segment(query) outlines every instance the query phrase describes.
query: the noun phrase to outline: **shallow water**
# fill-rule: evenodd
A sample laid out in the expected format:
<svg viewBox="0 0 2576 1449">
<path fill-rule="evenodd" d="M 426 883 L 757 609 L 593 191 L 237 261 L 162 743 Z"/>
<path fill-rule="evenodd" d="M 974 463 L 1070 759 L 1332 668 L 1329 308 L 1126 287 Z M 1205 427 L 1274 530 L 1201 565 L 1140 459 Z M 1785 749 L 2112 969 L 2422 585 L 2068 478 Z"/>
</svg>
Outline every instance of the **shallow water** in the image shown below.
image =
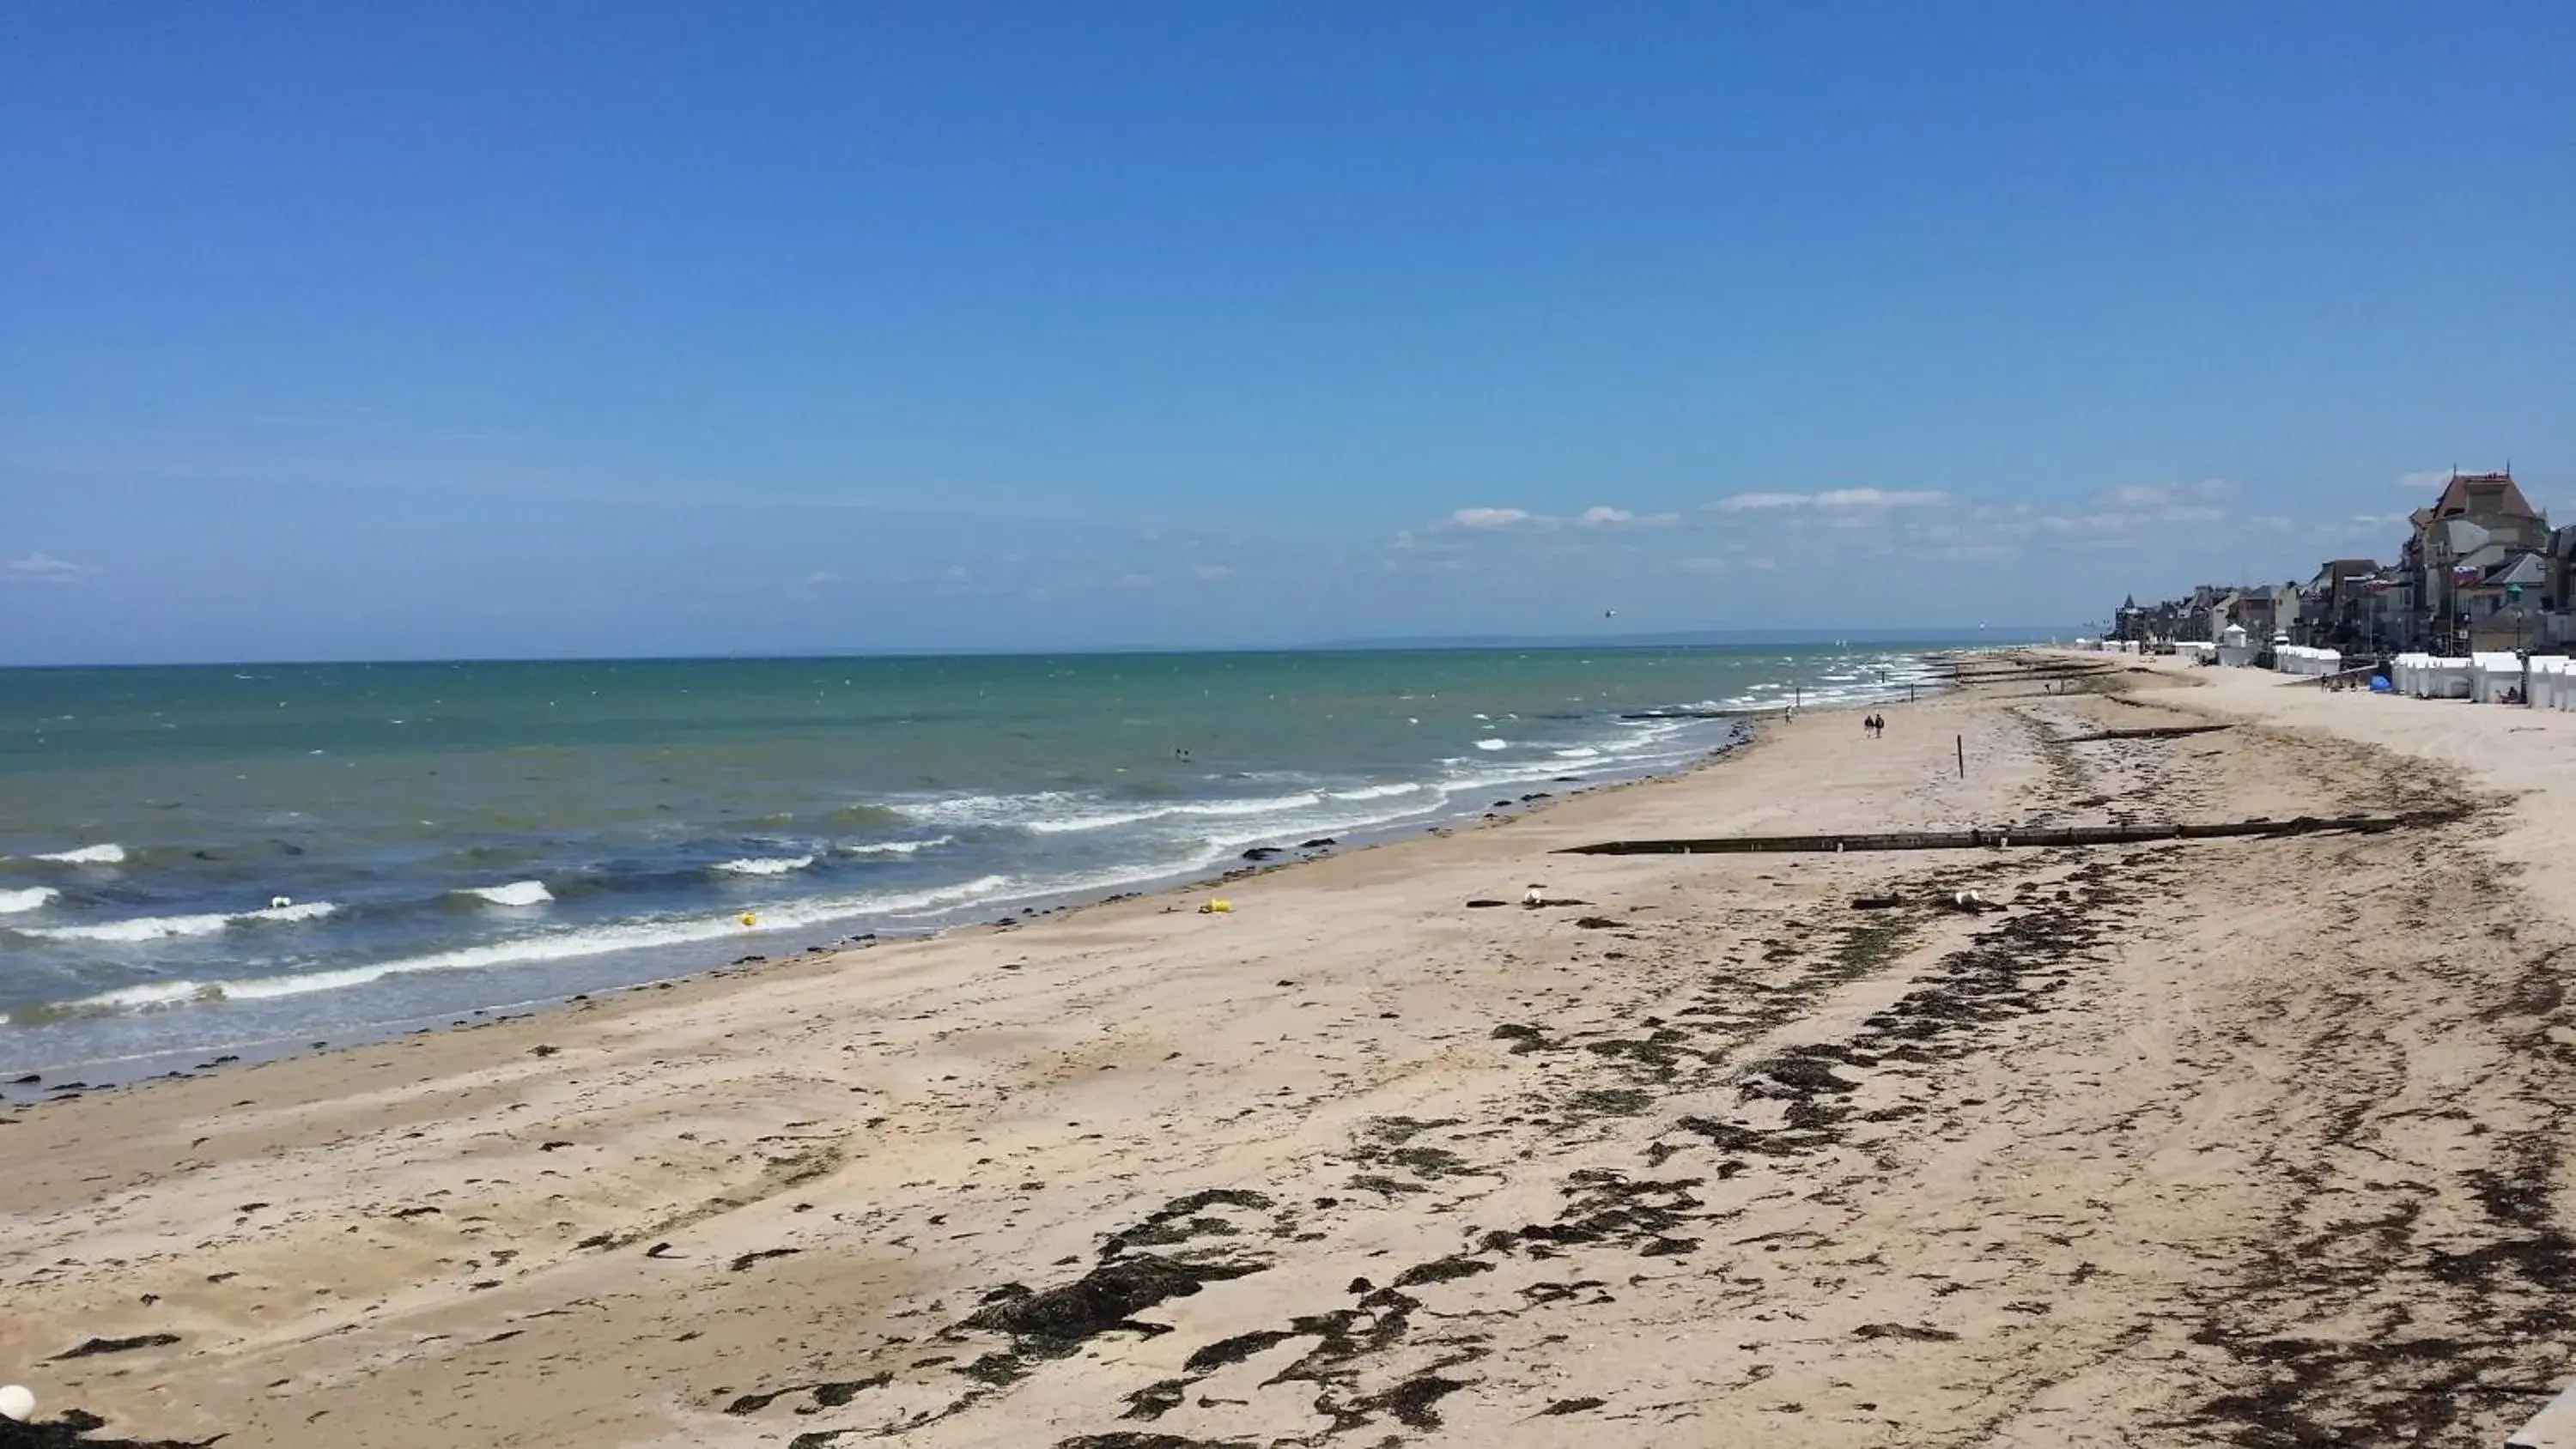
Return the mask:
<svg viewBox="0 0 2576 1449">
<path fill-rule="evenodd" d="M 624 984 L 873 932 L 916 931 L 1216 872 L 1256 847 L 1363 839 L 1479 813 L 1500 801 L 1665 770 L 1724 744 L 1733 726 L 1706 719 L 1623 720 L 1622 713 L 1676 707 L 1754 709 L 1877 698 L 1930 676 L 1915 652 L 1730 648 L 359 665 L 0 671 L 0 1068 L 10 1072 L 354 1034 Z"/>
</svg>

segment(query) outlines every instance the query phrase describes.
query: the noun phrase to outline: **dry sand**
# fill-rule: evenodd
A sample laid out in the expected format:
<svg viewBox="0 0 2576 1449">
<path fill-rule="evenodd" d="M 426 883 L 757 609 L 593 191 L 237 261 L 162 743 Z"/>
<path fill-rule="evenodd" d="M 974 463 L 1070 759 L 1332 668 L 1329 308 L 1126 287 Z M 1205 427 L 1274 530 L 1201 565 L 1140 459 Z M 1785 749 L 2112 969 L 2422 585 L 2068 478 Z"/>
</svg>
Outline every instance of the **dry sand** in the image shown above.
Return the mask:
<svg viewBox="0 0 2576 1449">
<path fill-rule="evenodd" d="M 0 1376 L 109 1417 L 108 1433 L 257 1445 L 1467 1445 L 2498 1444 L 2576 1361 L 2576 1254 L 2561 1105 L 2576 1099 L 2568 781 L 2576 716 L 2374 699 L 2126 667 L 2069 695 L 2013 680 L 1902 708 L 1873 742 L 1852 715 L 1809 715 L 1696 775 L 1574 799 L 1527 819 L 1290 868 L 1222 887 L 1232 914 L 1198 914 L 1208 890 L 621 995 L 542 1016 L 10 1112 L 0 1193 Z M 2376 835 L 1912 854 L 1563 857 L 1552 849 L 1612 837 L 2391 812 L 2468 798 L 2483 808 L 2456 823 Z M 2068 742 L 2095 730 L 2228 717 L 2271 722 L 2181 738 Z M 1965 886 L 2009 908 L 1968 916 L 1935 904 Z M 49 1362 L 89 1339 L 174 1341 Z M 1524 909 L 1531 882 L 1570 905 Z"/>
</svg>

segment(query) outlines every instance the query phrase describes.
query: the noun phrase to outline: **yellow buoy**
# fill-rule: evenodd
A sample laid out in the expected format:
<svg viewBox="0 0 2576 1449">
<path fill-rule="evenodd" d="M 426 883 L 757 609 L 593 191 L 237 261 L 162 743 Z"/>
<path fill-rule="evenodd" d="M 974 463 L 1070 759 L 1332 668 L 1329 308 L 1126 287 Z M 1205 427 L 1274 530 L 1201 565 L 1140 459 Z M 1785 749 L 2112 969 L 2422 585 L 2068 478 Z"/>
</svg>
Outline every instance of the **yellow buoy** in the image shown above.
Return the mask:
<svg viewBox="0 0 2576 1449">
<path fill-rule="evenodd" d="M 1203 903 L 1200 909 L 1201 913 L 1230 913 L 1233 909 L 1229 900 L 1221 899 L 1213 899 Z"/>
<path fill-rule="evenodd" d="M 748 928 L 757 926 L 759 917 L 754 913 L 745 911 L 739 918 L 740 924 Z"/>
</svg>

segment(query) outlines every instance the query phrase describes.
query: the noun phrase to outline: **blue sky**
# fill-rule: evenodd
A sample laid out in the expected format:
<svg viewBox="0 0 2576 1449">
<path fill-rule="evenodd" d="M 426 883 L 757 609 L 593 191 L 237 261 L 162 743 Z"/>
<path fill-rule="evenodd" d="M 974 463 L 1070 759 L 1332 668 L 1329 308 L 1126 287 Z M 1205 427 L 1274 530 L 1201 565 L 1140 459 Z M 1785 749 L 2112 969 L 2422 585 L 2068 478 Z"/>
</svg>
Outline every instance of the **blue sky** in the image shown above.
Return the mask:
<svg viewBox="0 0 2576 1449">
<path fill-rule="evenodd" d="M 2576 8 L 2562 4 L 1886 5 L 479 4 L 218 6 L 25 0 L 0 16 L 0 662 L 804 651 L 831 648 L 1246 644 L 1421 633 L 1637 630 L 2088 621 L 2128 592 L 2305 572 L 2327 555 L 2389 553 L 2430 472 L 2512 465 L 2536 500 L 2576 520 Z"/>
</svg>

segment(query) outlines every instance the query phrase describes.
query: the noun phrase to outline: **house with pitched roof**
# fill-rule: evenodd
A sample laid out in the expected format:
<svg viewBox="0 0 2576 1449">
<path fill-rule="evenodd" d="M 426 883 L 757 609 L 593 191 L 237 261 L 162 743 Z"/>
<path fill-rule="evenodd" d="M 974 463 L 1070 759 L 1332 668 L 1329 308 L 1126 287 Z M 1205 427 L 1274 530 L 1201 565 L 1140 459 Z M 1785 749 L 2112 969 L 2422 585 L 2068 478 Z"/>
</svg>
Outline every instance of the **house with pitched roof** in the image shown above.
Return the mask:
<svg viewBox="0 0 2576 1449">
<path fill-rule="evenodd" d="M 2551 568 L 2547 553 L 2517 549 L 2493 563 L 2484 566 L 2477 581 L 2455 584 L 2455 598 L 2467 629 L 2471 652 L 2520 652 L 2547 641 Z"/>
<path fill-rule="evenodd" d="M 2409 516 L 2413 531 L 2405 546 L 2402 563 L 2416 581 L 2415 600 L 2422 613 L 2413 642 L 2443 653 L 2466 651 L 2473 623 L 2466 606 L 2480 601 L 2459 591 L 2484 586 L 2491 572 L 2517 554 L 2547 552 L 2552 536 L 2545 515 L 2530 505 L 2509 473 L 2467 474 L 2454 473 L 2433 505 Z"/>
</svg>

